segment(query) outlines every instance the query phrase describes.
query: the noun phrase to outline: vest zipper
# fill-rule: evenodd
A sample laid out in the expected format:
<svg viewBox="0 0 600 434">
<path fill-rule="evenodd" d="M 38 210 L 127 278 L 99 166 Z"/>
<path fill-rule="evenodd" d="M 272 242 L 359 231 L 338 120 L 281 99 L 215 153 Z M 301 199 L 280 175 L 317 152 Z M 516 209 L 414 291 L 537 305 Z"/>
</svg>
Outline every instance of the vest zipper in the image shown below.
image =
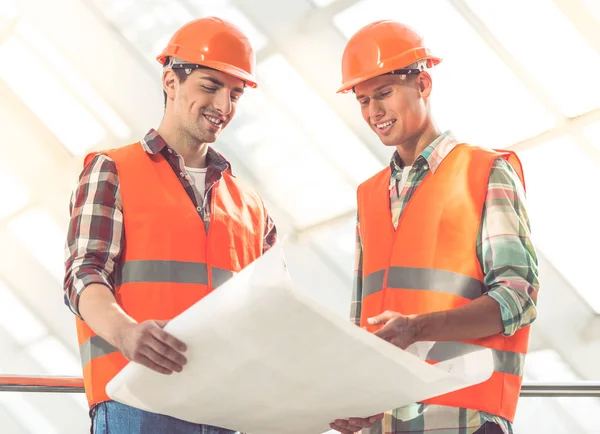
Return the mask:
<svg viewBox="0 0 600 434">
<path fill-rule="evenodd" d="M 209 225 L 207 233 L 206 252 L 206 261 L 208 277 L 208 283 L 209 289 L 211 292 L 213 288 L 212 269 L 210 255 L 211 250 L 210 235 L 213 225 L 214 203 L 215 201 L 214 194 L 211 195 L 210 204 L 211 204 L 209 220 Z M 212 184 L 211 184 L 205 193 L 203 200 L 203 209 L 206 211 L 207 198 L 212 189 L 221 181 L 219 180 Z M 204 221 L 202 223 L 205 229 L 206 227 Z"/>
</svg>

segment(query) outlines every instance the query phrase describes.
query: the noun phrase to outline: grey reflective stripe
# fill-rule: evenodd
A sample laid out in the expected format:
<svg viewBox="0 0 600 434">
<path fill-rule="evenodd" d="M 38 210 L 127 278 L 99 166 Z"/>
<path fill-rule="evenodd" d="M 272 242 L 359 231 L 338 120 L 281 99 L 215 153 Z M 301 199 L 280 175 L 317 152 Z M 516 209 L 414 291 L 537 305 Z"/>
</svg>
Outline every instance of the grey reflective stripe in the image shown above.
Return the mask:
<svg viewBox="0 0 600 434">
<path fill-rule="evenodd" d="M 387 288 L 395 288 L 438 291 L 453 294 L 473 300 L 479 297 L 484 293 L 485 287 L 482 282 L 474 278 L 457 273 L 444 270 L 425 268 L 397 267 L 390 267 L 388 275 L 387 284 Z"/>
<path fill-rule="evenodd" d="M 377 292 L 382 290 L 384 281 L 385 274 L 385 270 L 379 270 L 364 277 L 363 282 L 363 297 Z"/>
<path fill-rule="evenodd" d="M 82 367 L 85 367 L 92 359 L 116 352 L 119 350 L 99 336 L 92 336 L 91 338 L 81 344 L 79 349 L 80 351 L 80 356 Z"/>
<path fill-rule="evenodd" d="M 439 362 L 447 360 L 486 348 L 478 345 L 461 342 L 436 342 L 429 351 L 427 355 L 427 360 Z M 521 376 L 523 375 L 523 371 L 525 355 L 521 353 L 491 349 L 493 354 L 494 366 L 494 371 Z"/>
<path fill-rule="evenodd" d="M 212 274 L 212 288 L 216 288 L 224 283 L 231 278 L 234 274 L 232 271 L 213 267 L 211 268 Z"/>
<path fill-rule="evenodd" d="M 138 261 L 128 261 L 123 266 L 120 280 L 120 284 L 139 282 L 167 282 L 178 283 L 201 284 L 208 285 L 208 278 L 207 267 L 205 263 L 173 261 L 147 260 L 140 260 Z"/>
</svg>

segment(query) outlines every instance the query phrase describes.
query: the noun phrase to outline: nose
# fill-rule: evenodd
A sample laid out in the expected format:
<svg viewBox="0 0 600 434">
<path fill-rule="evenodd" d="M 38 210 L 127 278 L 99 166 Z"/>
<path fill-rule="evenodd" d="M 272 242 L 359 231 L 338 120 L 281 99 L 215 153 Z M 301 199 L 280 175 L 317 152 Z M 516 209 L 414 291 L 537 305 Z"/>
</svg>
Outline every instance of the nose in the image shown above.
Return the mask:
<svg viewBox="0 0 600 434">
<path fill-rule="evenodd" d="M 232 110 L 232 103 L 229 90 L 225 88 L 223 88 L 218 91 L 216 95 L 213 103 L 213 107 L 221 114 L 225 116 L 229 115 Z"/>
<path fill-rule="evenodd" d="M 373 99 L 372 98 L 369 102 L 369 117 L 371 121 L 380 119 L 383 115 L 384 115 L 385 111 L 381 102 Z"/>
</svg>

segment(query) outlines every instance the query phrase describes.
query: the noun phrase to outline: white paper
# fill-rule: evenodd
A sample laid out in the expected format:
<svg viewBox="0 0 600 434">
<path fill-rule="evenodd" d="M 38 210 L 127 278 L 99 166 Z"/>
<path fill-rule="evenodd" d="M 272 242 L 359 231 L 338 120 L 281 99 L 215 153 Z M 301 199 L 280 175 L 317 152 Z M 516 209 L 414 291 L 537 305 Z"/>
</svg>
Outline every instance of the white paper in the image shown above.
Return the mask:
<svg viewBox="0 0 600 434">
<path fill-rule="evenodd" d="M 328 311 L 297 290 L 288 274 L 283 261 L 281 247 L 277 245 L 240 273 L 170 322 L 164 329 L 186 343 L 188 362 L 181 373 L 162 375 L 135 363 L 128 364 L 107 386 L 107 393 L 114 400 L 142 409 L 197 423 L 212 425 L 253 434 L 318 434 L 329 430 L 329 423 L 338 418 L 365 417 L 485 381 L 493 372 L 493 362 L 491 350 L 478 351 L 433 366 L 421 360 L 428 350 L 421 347 L 421 358 L 410 352 L 419 353 L 418 345 L 403 351 Z"/>
</svg>

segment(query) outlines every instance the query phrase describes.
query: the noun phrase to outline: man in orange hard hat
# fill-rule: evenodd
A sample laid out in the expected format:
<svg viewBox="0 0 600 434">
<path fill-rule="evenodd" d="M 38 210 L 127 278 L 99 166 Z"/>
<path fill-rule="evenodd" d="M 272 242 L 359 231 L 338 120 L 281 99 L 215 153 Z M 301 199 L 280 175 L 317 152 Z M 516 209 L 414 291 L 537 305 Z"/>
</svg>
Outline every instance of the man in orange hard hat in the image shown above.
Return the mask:
<svg viewBox="0 0 600 434">
<path fill-rule="evenodd" d="M 342 60 L 343 85 L 338 92 L 353 92 L 360 106 L 363 118 L 385 146 L 396 148 L 390 164 L 358 187 L 357 263 L 351 315 L 354 322 L 402 349 L 414 350 L 418 342 L 428 362 L 435 363 L 483 349 L 490 349 L 494 359 L 493 373 L 487 382 L 368 418 L 350 417 L 333 421 L 330 427 L 345 434 L 361 431 L 366 434 L 410 433 L 449 434 L 511 433 L 520 390 L 531 322 L 536 318 L 536 302 L 539 285 L 536 254 L 530 239 L 530 228 L 524 204 L 524 185 L 522 168 L 516 155 L 509 151 L 495 151 L 459 143 L 452 133 L 438 131 L 430 112 L 432 78 L 428 70 L 442 61 L 430 52 L 419 35 L 410 27 L 394 21 L 379 21 L 361 28 L 347 43 Z"/>
<path fill-rule="evenodd" d="M 277 241 L 276 229 L 259 196 L 251 187 L 234 177 L 229 162 L 210 146 L 234 117 L 238 102 L 247 87 L 256 88 L 254 51 L 245 35 L 235 26 L 219 18 L 210 17 L 194 20 L 177 30 L 157 60 L 163 65 L 162 82 L 165 99 L 164 117 L 157 131 L 151 129 L 140 142 L 120 148 L 88 155 L 71 203 L 71 219 L 68 234 L 65 285 L 65 299 L 76 318 L 86 395 L 90 406 L 93 432 L 122 434 L 185 433 L 225 434 L 234 432 L 223 428 L 196 424 L 136 409 L 110 400 L 105 389 L 108 382 L 131 360 L 164 375 L 177 375 L 186 365 L 186 344 L 163 330 L 167 322 L 201 299 L 261 255 Z"/>
</svg>

